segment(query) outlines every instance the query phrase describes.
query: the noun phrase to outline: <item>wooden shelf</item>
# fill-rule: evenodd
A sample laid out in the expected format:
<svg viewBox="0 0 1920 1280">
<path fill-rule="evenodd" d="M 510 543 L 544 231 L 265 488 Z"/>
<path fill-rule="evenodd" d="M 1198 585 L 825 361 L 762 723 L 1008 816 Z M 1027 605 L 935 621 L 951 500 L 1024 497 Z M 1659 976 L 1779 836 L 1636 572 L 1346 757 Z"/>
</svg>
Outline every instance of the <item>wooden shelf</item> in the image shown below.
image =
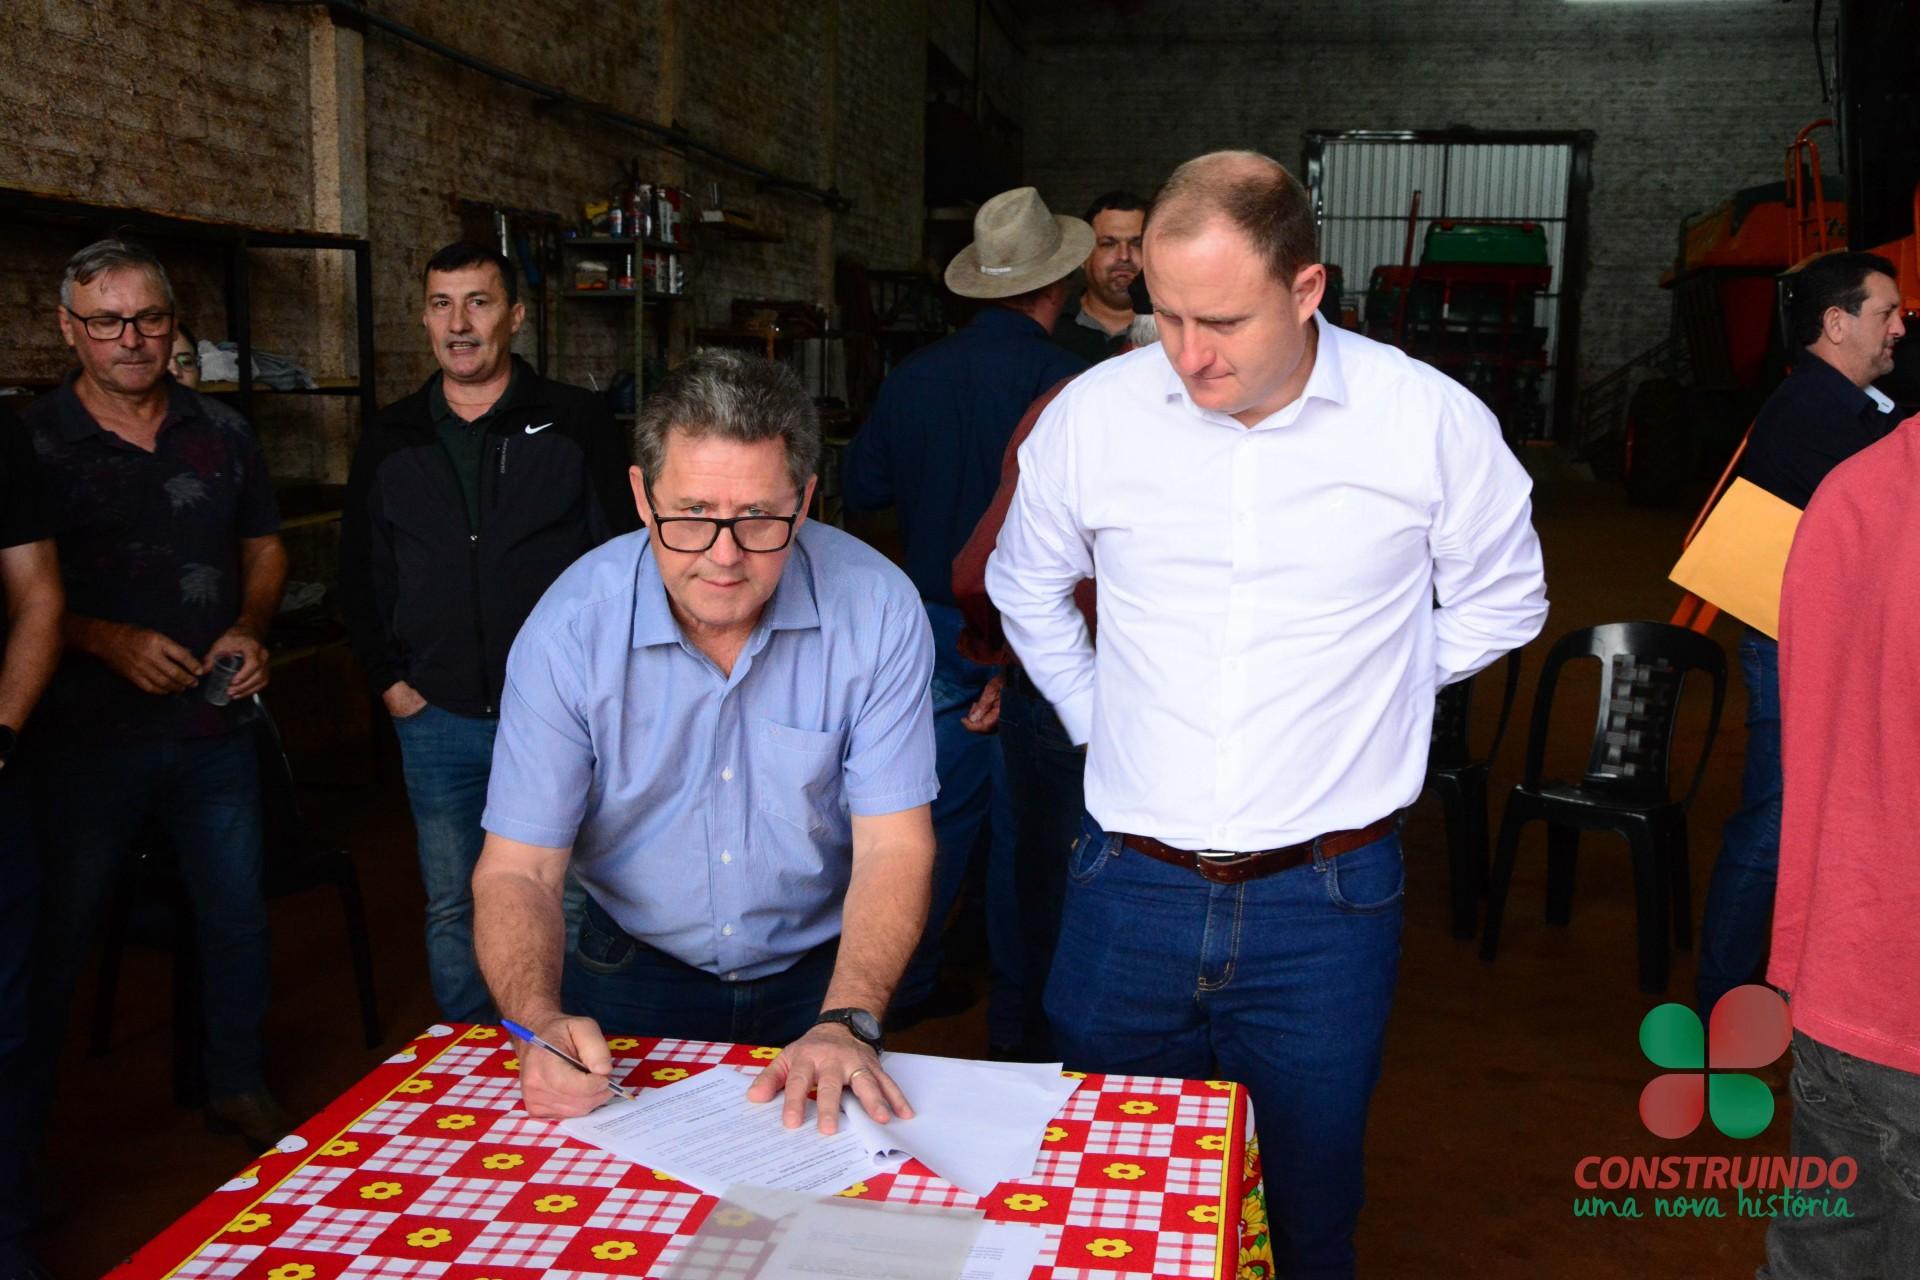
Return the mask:
<svg viewBox="0 0 1920 1280">
<path fill-rule="evenodd" d="M 562 289 L 559 295 L 566 298 L 599 299 L 615 299 L 629 301 L 638 296 L 647 301 L 675 301 L 684 300 L 688 295 L 684 293 L 677 294 L 648 290 L 643 293 L 634 290 L 610 289 Z"/>
<path fill-rule="evenodd" d="M 295 482 L 275 487 L 275 499 L 281 514 L 281 530 L 285 530 L 322 525 L 341 519 L 345 490 L 345 485 Z"/>
<path fill-rule="evenodd" d="M 356 395 L 361 393 L 361 384 L 357 379 L 345 377 L 323 377 L 314 379 L 316 386 L 309 388 L 276 388 L 256 379 L 250 390 L 255 394 L 318 395 Z M 239 391 L 238 383 L 231 381 L 218 382 L 203 381 L 197 389 L 204 394 L 213 395 L 235 394 Z"/>
<path fill-rule="evenodd" d="M 636 238 L 632 237 L 582 236 L 561 238 L 559 242 L 562 247 L 611 248 L 642 248 L 677 254 L 690 252 L 689 247 L 676 242 L 663 240 L 652 237 Z"/>
<path fill-rule="evenodd" d="M 696 339 L 703 341 L 767 341 L 782 342 L 820 339 L 825 340 L 839 339 L 845 337 L 845 330 L 838 328 L 805 332 L 797 331 L 734 327 L 702 328 L 696 330 Z"/>
</svg>

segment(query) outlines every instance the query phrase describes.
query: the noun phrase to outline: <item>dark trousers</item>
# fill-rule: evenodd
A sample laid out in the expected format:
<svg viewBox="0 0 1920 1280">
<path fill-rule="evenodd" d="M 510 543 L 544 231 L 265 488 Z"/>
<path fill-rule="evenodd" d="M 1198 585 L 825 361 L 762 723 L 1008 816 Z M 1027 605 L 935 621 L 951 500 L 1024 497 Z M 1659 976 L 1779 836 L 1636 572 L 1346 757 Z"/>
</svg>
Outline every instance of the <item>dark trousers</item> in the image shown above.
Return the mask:
<svg viewBox="0 0 1920 1280">
<path fill-rule="evenodd" d="M 928 602 L 925 606 L 935 639 L 936 656 L 931 688 L 939 794 L 929 807 L 936 846 L 927 928 L 899 983 L 891 1006 L 904 1011 L 923 1003 L 932 994 L 943 958 L 943 939 L 949 917 L 964 888 L 975 856 L 985 856 L 987 930 L 992 972 L 988 1025 L 990 1045 L 1004 1048 L 1018 1044 L 1029 996 L 1022 968 L 1019 900 L 1015 893 L 1014 824 L 1001 737 L 969 731 L 961 722 L 997 670 L 964 659 L 956 647 L 962 620 L 957 608 Z"/>
<path fill-rule="evenodd" d="M 1751 628 L 1739 642 L 1739 656 L 1749 696 L 1746 721 L 1748 734 L 1741 784 L 1741 807 L 1726 821 L 1721 849 L 1713 870 L 1700 930 L 1697 1009 L 1706 1022 L 1719 998 L 1735 987 L 1755 981 L 1767 951 L 1778 868 L 1783 786 L 1777 641 Z"/>
<path fill-rule="evenodd" d="M 1015 884 L 1024 954 L 1024 1024 L 1018 1055 L 1037 1062 L 1056 1058 L 1043 998 L 1058 938 L 1069 856 L 1080 833 L 1085 808 L 1084 789 L 1085 753 L 1074 746 L 1055 712 L 1018 665 L 1006 668 L 999 726 L 1016 831 Z"/>
<path fill-rule="evenodd" d="M 594 1018 L 605 1033 L 781 1047 L 800 1037 L 815 1023 L 834 970 L 838 939 L 814 948 L 785 971 L 756 979 L 730 982 L 687 964 L 628 935 L 599 904 L 588 897 L 577 942 L 565 961 L 562 1000 L 566 1013 Z"/>
<path fill-rule="evenodd" d="M 261 1028 L 268 1000 L 268 922 L 261 892 L 262 829 L 254 730 L 248 727 L 217 737 L 119 745 L 59 753 L 45 760 L 43 879 L 31 1015 L 36 1101 L 50 1100 L 74 991 L 100 930 L 106 906 L 129 854 L 149 825 L 164 833 L 174 849 L 193 911 L 204 1020 L 203 1066 L 209 1096 L 219 1098 L 263 1089 Z"/>
<path fill-rule="evenodd" d="M 1773 1218 L 1766 1239 L 1768 1259 L 1757 1280 L 1825 1280 L 1832 1277 L 1913 1277 L 1920 1271 L 1920 1076 L 1852 1056 L 1795 1031 L 1790 1087 L 1794 1100 L 1790 1154 L 1796 1157 L 1851 1158 L 1857 1165 L 1857 1179 L 1844 1190 L 1808 1190 L 1808 1197 L 1845 1197 L 1850 1217 L 1782 1214 Z"/>
<path fill-rule="evenodd" d="M 498 718 L 460 715 L 429 704 L 418 712 L 393 722 L 402 753 L 404 778 L 417 831 L 419 862 L 427 898 L 426 945 L 431 986 L 443 1017 L 454 1022 L 489 1022 L 496 1018 L 492 1000 L 479 969 L 473 945 L 473 907 L 471 881 L 486 837 L 482 825 Z"/>
<path fill-rule="evenodd" d="M 26 1267 L 31 1210 L 25 1167 L 31 1140 L 33 1097 L 28 1078 L 27 1010 L 35 916 L 39 894 L 40 874 L 33 833 L 28 782 L 18 764 L 0 770 L 0 1275 Z"/>
<path fill-rule="evenodd" d="M 1061 1056 L 1069 1068 L 1110 1073 L 1236 1080 L 1248 1087 L 1260 1138 L 1277 1275 L 1292 1280 L 1351 1280 L 1356 1271 L 1352 1237 L 1364 1197 L 1363 1156 L 1367 1109 L 1380 1069 L 1400 949 L 1404 871 L 1398 832 L 1356 850 L 1239 884 L 1218 884 L 1129 850 L 1088 815 L 1068 868 L 1069 881 L 1059 944 L 1045 999 Z"/>
</svg>

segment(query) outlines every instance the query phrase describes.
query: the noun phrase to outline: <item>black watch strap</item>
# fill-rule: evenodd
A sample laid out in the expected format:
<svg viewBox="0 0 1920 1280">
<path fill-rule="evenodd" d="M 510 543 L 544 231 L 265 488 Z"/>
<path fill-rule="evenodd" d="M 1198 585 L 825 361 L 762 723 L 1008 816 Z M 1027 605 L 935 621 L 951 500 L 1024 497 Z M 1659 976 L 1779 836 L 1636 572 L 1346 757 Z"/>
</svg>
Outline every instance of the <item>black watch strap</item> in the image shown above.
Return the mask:
<svg viewBox="0 0 1920 1280">
<path fill-rule="evenodd" d="M 831 1023 L 844 1026 L 857 1038 L 877 1051 L 882 1047 L 882 1029 L 879 1019 L 868 1010 L 855 1007 L 822 1010 L 814 1025 Z"/>
</svg>

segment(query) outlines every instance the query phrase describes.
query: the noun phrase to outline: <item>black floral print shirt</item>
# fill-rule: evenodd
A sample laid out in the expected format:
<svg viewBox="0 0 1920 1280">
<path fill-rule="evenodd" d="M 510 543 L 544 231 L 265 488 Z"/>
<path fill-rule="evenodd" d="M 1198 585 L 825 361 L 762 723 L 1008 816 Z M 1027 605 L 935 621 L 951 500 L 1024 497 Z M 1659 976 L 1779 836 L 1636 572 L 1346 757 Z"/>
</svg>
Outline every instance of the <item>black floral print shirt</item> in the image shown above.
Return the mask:
<svg viewBox="0 0 1920 1280">
<path fill-rule="evenodd" d="M 151 454 L 101 428 L 74 393 L 76 373 L 22 414 L 33 434 L 70 613 L 159 630 L 199 657 L 237 620 L 241 603 L 240 542 L 277 532 L 279 520 L 268 471 L 246 419 L 220 402 L 173 383 L 169 409 Z M 67 743 L 106 744 L 211 736 L 234 729 L 252 717 L 251 702 L 212 706 L 197 688 L 166 696 L 146 694 L 92 657 L 69 650 L 37 719 Z"/>
</svg>

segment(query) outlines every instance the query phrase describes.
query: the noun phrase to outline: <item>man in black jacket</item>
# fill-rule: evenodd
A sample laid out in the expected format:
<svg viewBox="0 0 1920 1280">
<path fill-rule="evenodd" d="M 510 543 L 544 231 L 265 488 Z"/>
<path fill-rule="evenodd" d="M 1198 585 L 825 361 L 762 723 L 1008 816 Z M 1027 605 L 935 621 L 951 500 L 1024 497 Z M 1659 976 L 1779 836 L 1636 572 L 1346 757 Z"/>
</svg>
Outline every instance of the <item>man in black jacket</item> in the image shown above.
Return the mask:
<svg viewBox="0 0 1920 1280">
<path fill-rule="evenodd" d="M 581 554 L 638 523 L 626 476 L 628 450 L 603 397 L 542 378 L 510 351 L 525 314 L 509 261 L 488 247 L 462 242 L 443 248 L 426 265 L 424 321 L 440 371 L 414 394 L 380 411 L 366 427 L 353 462 L 342 532 L 340 593 L 356 653 L 396 725 L 427 895 L 427 946 L 433 991 L 444 1016 L 460 1022 L 491 1018 L 490 999 L 473 954 L 470 879 L 484 839 L 481 824 L 507 655 L 520 626 L 552 581 Z"/>
</svg>

